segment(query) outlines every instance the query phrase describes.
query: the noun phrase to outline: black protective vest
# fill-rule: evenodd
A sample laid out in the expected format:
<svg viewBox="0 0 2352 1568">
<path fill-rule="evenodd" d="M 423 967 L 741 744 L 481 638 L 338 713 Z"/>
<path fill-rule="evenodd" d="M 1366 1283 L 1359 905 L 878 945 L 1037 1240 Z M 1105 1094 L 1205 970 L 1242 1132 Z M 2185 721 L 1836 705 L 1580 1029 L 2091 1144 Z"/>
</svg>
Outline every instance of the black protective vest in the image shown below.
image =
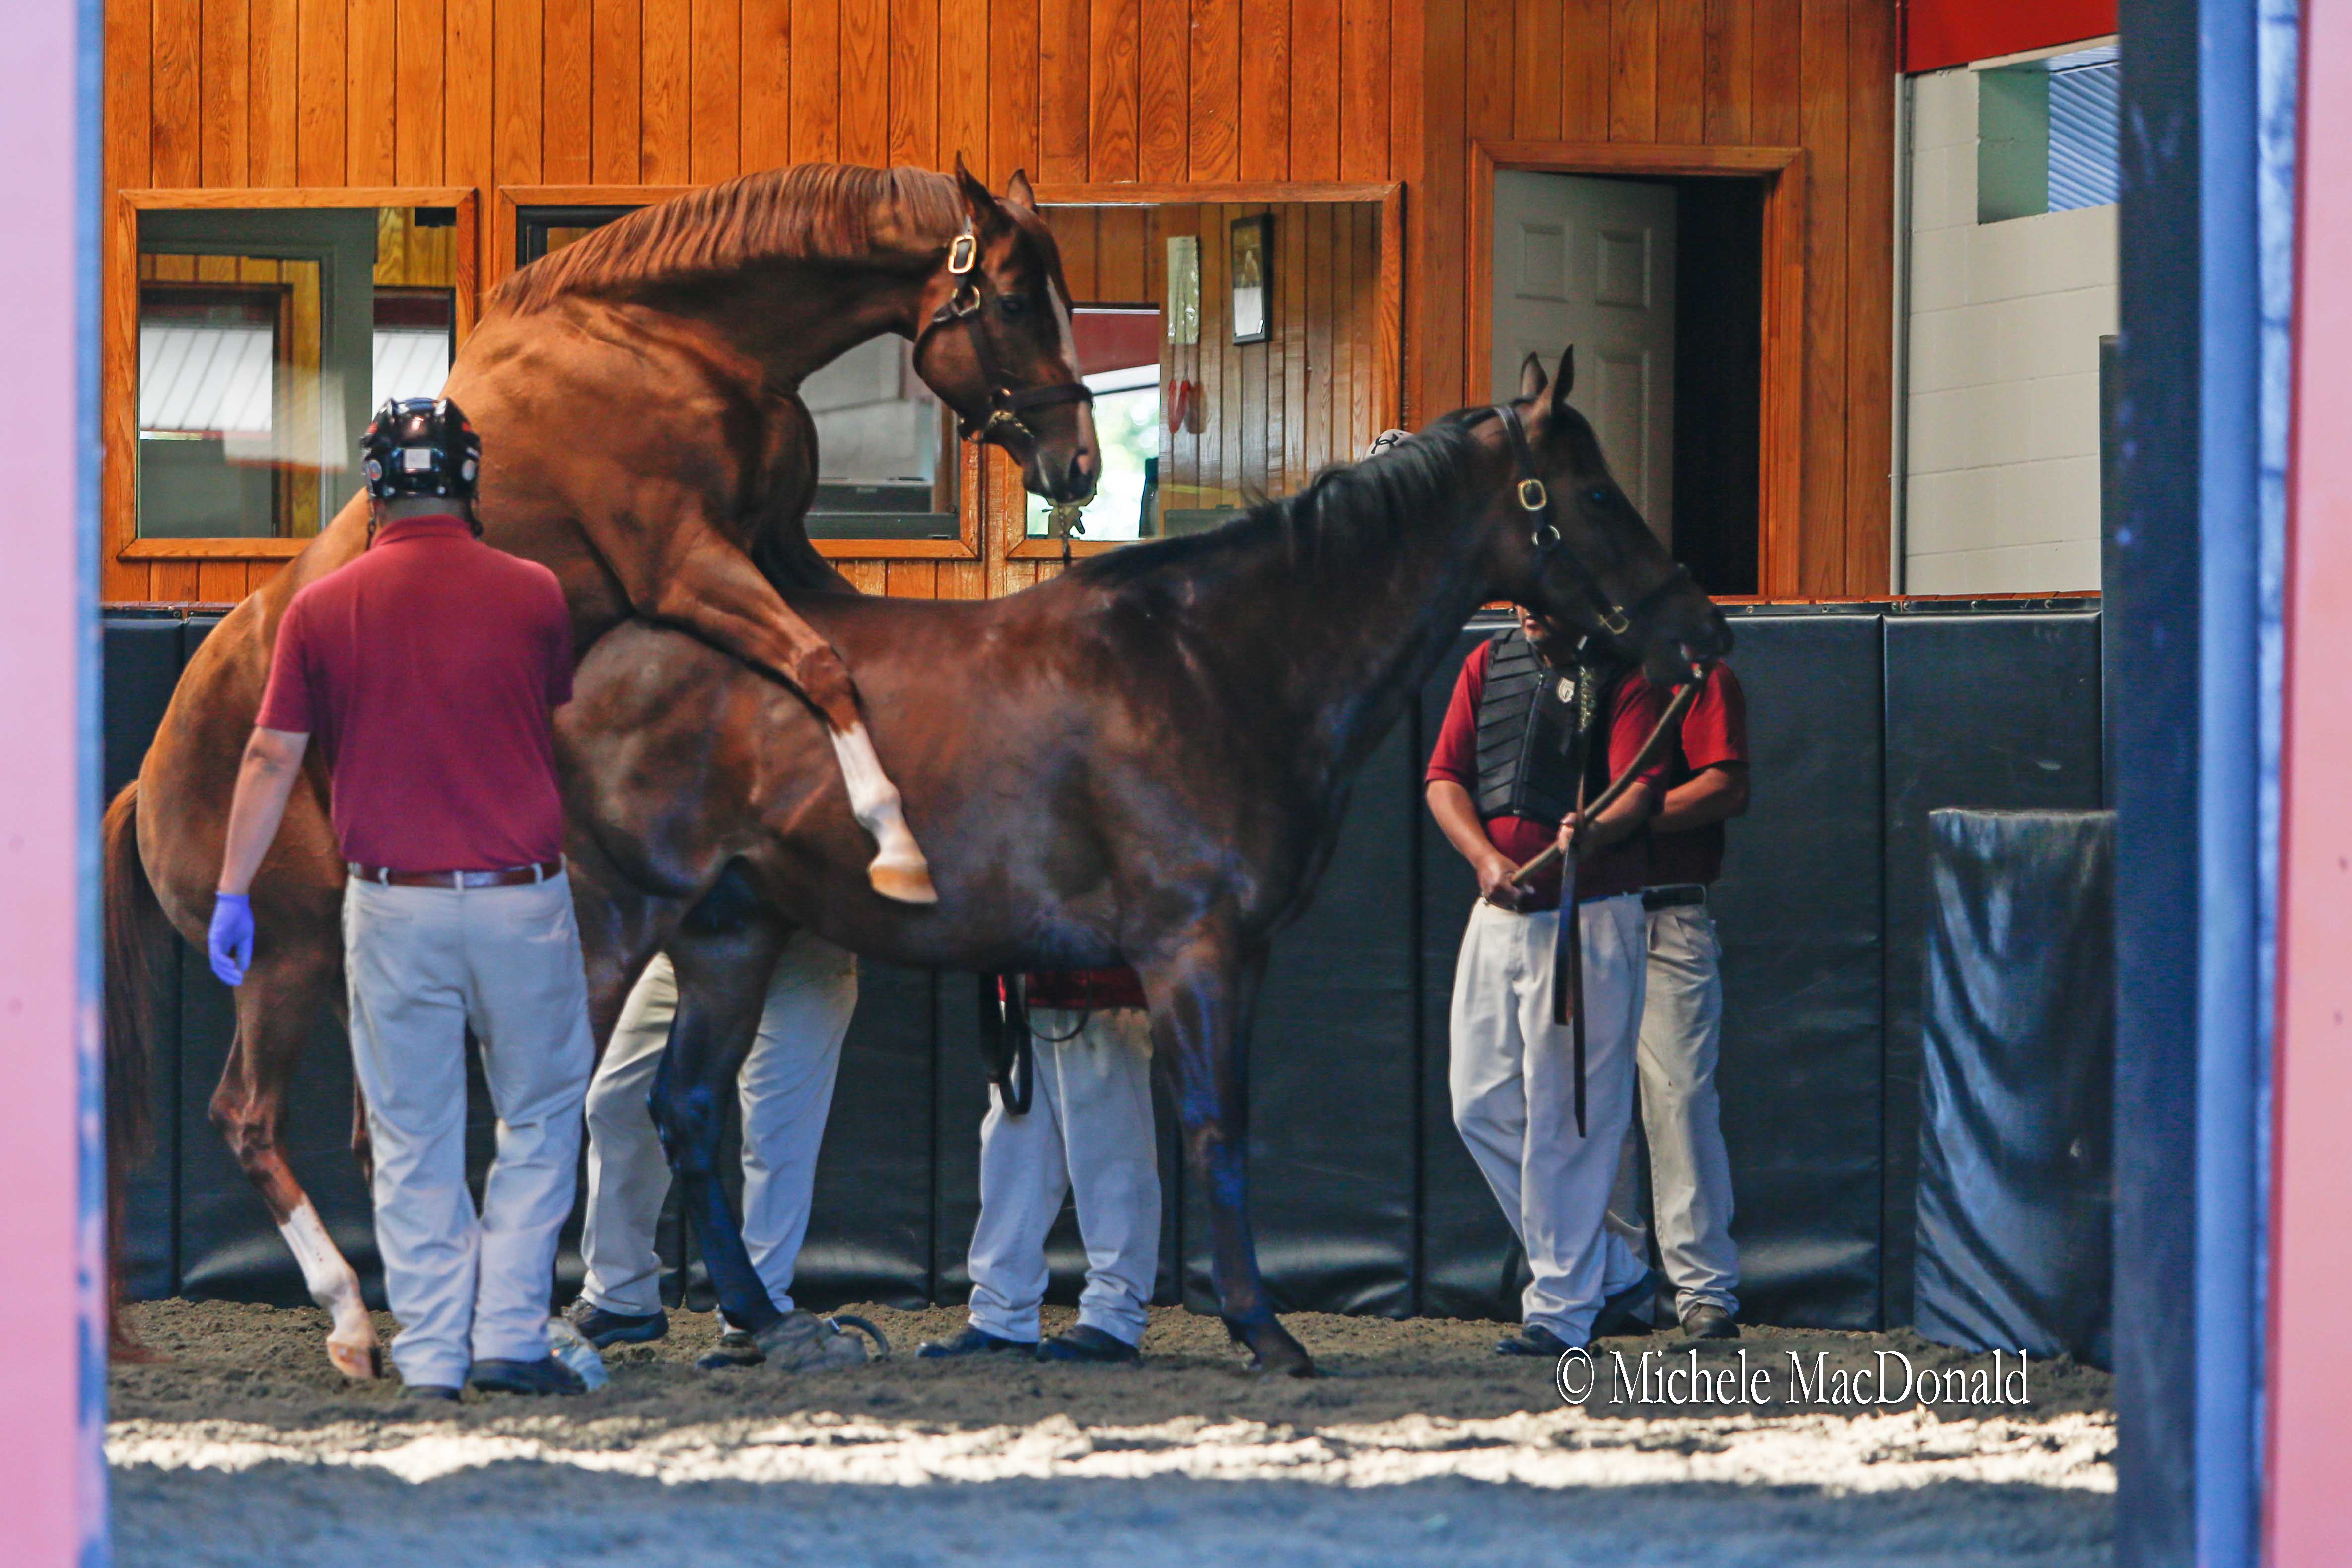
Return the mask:
<svg viewBox="0 0 2352 1568">
<path fill-rule="evenodd" d="M 1577 807 L 1579 775 L 1583 774 L 1585 799 L 1596 799 L 1609 784 L 1607 746 L 1578 744 L 1577 674 L 1549 666 L 1516 627 L 1495 636 L 1476 717 L 1477 773 L 1476 809 L 1483 819 L 1509 815 L 1554 824 Z M 1605 735 L 1608 698 L 1621 672 L 1602 668 L 1585 674 L 1592 708 L 1591 735 Z"/>
</svg>

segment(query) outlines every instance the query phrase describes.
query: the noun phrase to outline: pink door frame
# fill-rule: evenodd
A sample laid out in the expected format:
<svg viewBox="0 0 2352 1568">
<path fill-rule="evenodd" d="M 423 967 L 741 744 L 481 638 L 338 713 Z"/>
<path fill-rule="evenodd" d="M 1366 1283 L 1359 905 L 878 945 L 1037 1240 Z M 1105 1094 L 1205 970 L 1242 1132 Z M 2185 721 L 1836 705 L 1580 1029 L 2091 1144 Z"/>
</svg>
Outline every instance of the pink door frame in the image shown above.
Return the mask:
<svg viewBox="0 0 2352 1568">
<path fill-rule="evenodd" d="M 2290 472 L 2275 1032 L 2264 1560 L 2271 1568 L 2336 1568 L 2352 1540 L 2352 1490 L 2344 1483 L 2352 1451 L 2352 1360 L 2342 1354 L 2340 1326 L 2352 1281 L 2352 814 L 2345 810 L 2346 778 L 2352 773 L 2352 689 L 2343 673 L 2352 644 L 2352 405 L 2340 382 L 2352 347 L 2352 277 L 2343 263 L 2352 241 L 2352 8 L 2325 4 L 2305 10 L 2293 447 Z"/>
<path fill-rule="evenodd" d="M 11 601 L 0 626 L 0 1036 L 7 1055 L 5 1092 L 0 1093 L 0 1343 L 7 1346 L 6 1421 L 0 1421 L 0 1505 L 9 1563 L 45 1568 L 105 1562 L 105 1479 L 101 1449 L 104 1357 L 102 1201 L 89 1176 L 102 1168 L 96 957 L 96 651 L 94 453 L 84 446 L 95 335 L 80 329 L 96 321 L 95 100 L 82 101 L 84 65 L 96 60 L 98 6 L 86 3 L 8 5 L 10 86 L 0 97 L 0 209 L 11 214 L 10 241 L 0 248 L 0 327 L 9 346 L 8 375 L 0 378 L 0 429 L 6 432 Z"/>
</svg>

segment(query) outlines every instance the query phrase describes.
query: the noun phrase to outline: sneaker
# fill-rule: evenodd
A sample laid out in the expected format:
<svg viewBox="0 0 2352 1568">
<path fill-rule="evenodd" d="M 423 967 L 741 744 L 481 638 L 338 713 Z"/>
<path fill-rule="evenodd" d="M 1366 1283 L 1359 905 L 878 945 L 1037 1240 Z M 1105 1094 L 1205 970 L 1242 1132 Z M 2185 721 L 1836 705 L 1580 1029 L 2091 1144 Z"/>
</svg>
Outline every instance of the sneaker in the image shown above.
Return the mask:
<svg viewBox="0 0 2352 1568">
<path fill-rule="evenodd" d="M 996 1336 L 970 1324 L 950 1340 L 922 1343 L 917 1354 L 919 1358 L 932 1359 L 967 1356 L 975 1354 L 1007 1353 L 1033 1355 L 1039 1354 L 1041 1346 L 1035 1342 L 1024 1342 Z"/>
<path fill-rule="evenodd" d="M 1596 1315 L 1590 1338 L 1597 1338 L 1645 1335 L 1653 1332 L 1652 1310 L 1663 1280 L 1654 1269 L 1646 1270 L 1633 1285 L 1607 1296 Z"/>
<path fill-rule="evenodd" d="M 665 1311 L 644 1316 L 626 1314 L 597 1307 L 583 1297 L 574 1302 L 565 1316 L 589 1343 L 601 1350 L 616 1343 L 635 1343 L 656 1342 L 667 1336 L 668 1325 Z"/>
<path fill-rule="evenodd" d="M 1552 1331 L 1539 1325 L 1527 1325 L 1516 1335 L 1498 1341 L 1494 1348 L 1496 1354 L 1556 1359 L 1571 1347 Z"/>
<path fill-rule="evenodd" d="M 406 1401 L 458 1403 L 461 1390 L 456 1387 L 426 1384 L 405 1384 L 400 1391 L 399 1397 Z"/>
<path fill-rule="evenodd" d="M 575 1395 L 586 1392 L 582 1376 L 551 1354 L 530 1361 L 489 1359 L 475 1362 L 468 1381 L 477 1391 L 524 1395 Z"/>
<path fill-rule="evenodd" d="M 1081 1323 L 1040 1343 L 1036 1348 L 1036 1359 L 1042 1361 L 1099 1364 L 1132 1364 L 1139 1361 L 1139 1349 L 1102 1330 Z"/>
<path fill-rule="evenodd" d="M 1740 1330 L 1732 1314 L 1721 1307 L 1709 1303 L 1695 1303 L 1681 1315 L 1681 1326 L 1689 1338 L 1706 1340 L 1728 1340 L 1740 1338 Z"/>
</svg>

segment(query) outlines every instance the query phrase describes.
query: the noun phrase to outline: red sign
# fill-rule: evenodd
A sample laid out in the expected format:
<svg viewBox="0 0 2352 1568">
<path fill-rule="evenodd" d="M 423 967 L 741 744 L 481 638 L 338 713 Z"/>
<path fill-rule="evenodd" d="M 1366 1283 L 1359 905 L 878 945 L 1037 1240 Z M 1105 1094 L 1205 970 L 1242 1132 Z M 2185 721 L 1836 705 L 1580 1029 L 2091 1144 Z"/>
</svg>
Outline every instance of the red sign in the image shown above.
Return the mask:
<svg viewBox="0 0 2352 1568">
<path fill-rule="evenodd" d="M 2117 0 L 1905 0 L 1904 70 L 1915 73 L 2107 36 L 2116 32 Z"/>
</svg>

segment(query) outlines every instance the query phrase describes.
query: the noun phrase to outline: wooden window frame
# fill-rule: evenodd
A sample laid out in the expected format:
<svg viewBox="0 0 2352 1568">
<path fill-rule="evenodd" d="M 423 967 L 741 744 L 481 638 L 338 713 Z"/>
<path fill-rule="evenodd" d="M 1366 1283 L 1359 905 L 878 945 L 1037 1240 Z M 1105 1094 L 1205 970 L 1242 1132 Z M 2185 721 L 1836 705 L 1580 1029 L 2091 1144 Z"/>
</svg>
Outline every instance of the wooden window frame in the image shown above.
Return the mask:
<svg viewBox="0 0 2352 1568">
<path fill-rule="evenodd" d="M 1376 421 L 1385 429 L 1403 424 L 1404 185 L 1400 182 L 1242 182 L 1177 183 L 1039 183 L 1034 190 L 1040 206 L 1270 204 L 1379 204 L 1380 249 L 1375 321 L 1378 378 L 1373 398 Z M 1007 560 L 1061 560 L 1063 541 L 1028 537 L 1018 476 L 1000 453 L 989 466 L 1000 469 L 1010 485 L 1009 503 L 997 521 Z M 1108 553 L 1136 540 L 1069 540 L 1073 559 Z"/>
<path fill-rule="evenodd" d="M 140 538 L 136 532 L 138 315 L 138 220 L 144 211 L 331 209 L 446 207 L 456 214 L 454 249 L 457 338 L 461 347 L 477 317 L 478 235 L 477 192 L 471 187 L 399 186 L 309 188 L 139 188 L 118 192 L 104 248 L 101 369 L 101 576 L 115 576 L 116 563 L 132 563 L 142 575 L 147 562 L 172 560 L 283 562 L 308 548 L 310 538 Z M 110 583 L 102 598 L 120 598 Z"/>
<path fill-rule="evenodd" d="M 1664 178 L 1709 177 L 1751 180 L 1762 183 L 1764 198 L 1761 269 L 1763 329 L 1759 372 L 1759 594 L 1765 599 L 1790 598 L 1801 592 L 1800 560 L 1803 460 L 1805 246 L 1807 204 L 1805 152 L 1800 148 L 1685 146 L 1475 140 L 1469 152 L 1468 363 L 1482 374 L 1492 355 L 1494 176 L 1498 170 Z"/>
</svg>

